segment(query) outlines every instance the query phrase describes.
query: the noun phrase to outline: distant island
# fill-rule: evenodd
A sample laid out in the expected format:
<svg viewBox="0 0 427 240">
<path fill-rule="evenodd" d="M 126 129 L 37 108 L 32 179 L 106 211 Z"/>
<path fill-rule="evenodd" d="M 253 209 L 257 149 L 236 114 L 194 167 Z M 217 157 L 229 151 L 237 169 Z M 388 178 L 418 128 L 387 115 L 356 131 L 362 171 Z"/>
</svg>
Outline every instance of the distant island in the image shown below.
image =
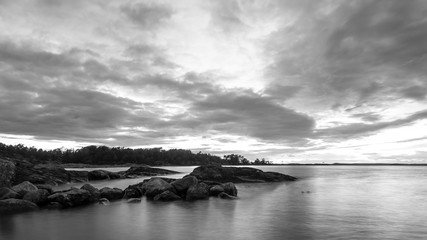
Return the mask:
<svg viewBox="0 0 427 240">
<path fill-rule="evenodd" d="M 200 152 L 194 154 L 191 150 L 175 149 L 165 150 L 161 148 L 141 148 L 135 149 L 120 147 L 94 146 L 88 146 L 77 149 L 64 149 L 60 148 L 51 150 L 47 150 L 24 146 L 23 144 L 13 145 L 7 145 L 0 142 L 0 157 L 22 158 L 34 164 L 61 164 L 65 166 L 76 167 L 86 165 L 118 166 L 141 165 L 141 164 L 153 166 L 188 166 L 214 164 L 227 165 L 271 165 L 273 163 L 262 158 L 254 161 L 250 161 L 242 155 L 236 154 L 229 154 L 222 157 Z"/>
</svg>

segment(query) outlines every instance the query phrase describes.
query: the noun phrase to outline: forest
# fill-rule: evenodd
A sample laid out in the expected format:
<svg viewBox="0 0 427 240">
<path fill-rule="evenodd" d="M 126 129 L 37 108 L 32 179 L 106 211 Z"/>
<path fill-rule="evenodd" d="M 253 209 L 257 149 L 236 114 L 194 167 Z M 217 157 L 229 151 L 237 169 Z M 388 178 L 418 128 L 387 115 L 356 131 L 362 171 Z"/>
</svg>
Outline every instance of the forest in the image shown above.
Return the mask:
<svg viewBox="0 0 427 240">
<path fill-rule="evenodd" d="M 61 148 L 50 150 L 39 149 L 34 147 L 27 147 L 22 144 L 14 145 L 7 145 L 0 142 L 0 157 L 10 157 L 24 159 L 36 164 L 43 163 L 50 163 L 59 164 L 72 163 L 98 165 L 144 164 L 154 166 L 185 166 L 213 164 L 232 165 L 262 165 L 273 164 L 265 159 L 257 159 L 251 162 L 242 155 L 234 154 L 225 155 L 221 157 L 202 152 L 194 153 L 190 150 L 178 149 L 173 149 L 165 150 L 161 148 L 140 148 L 136 149 L 120 147 L 94 146 L 88 146 L 77 149 L 65 149 Z"/>
</svg>

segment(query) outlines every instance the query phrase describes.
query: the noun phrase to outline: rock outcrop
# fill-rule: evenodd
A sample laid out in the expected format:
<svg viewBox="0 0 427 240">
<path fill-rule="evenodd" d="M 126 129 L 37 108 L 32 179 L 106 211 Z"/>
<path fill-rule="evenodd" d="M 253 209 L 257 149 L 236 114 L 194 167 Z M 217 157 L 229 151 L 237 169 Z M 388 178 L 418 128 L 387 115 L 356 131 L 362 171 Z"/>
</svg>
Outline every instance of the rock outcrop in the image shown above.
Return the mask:
<svg viewBox="0 0 427 240">
<path fill-rule="evenodd" d="M 0 200 L 0 214 L 5 214 L 21 212 L 37 210 L 38 206 L 32 202 L 20 199 L 6 199 L 4 200 Z"/>
<path fill-rule="evenodd" d="M 228 182 L 238 183 L 249 182 L 247 183 L 264 182 L 270 182 L 291 181 L 295 181 L 297 178 L 287 175 L 275 172 L 264 172 L 258 169 L 247 167 L 225 167 L 219 166 L 210 165 L 206 166 L 201 166 L 194 169 L 190 175 L 193 176 L 202 181 Z"/>
<path fill-rule="evenodd" d="M 14 163 L 10 161 L 2 159 L 0 159 L 0 188 L 3 187 L 9 187 L 13 184 L 13 180 L 15 173 L 15 171 L 16 167 Z"/>
</svg>

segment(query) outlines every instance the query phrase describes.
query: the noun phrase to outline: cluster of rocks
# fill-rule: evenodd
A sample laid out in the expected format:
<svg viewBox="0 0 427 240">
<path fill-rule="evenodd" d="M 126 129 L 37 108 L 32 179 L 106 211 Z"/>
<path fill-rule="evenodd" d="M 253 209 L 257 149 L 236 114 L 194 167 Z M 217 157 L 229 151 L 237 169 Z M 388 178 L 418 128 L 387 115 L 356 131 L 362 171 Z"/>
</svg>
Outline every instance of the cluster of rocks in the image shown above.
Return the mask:
<svg viewBox="0 0 427 240">
<path fill-rule="evenodd" d="M 84 182 L 96 180 L 122 179 L 127 178 L 136 178 L 144 176 L 154 176 L 178 173 L 179 172 L 158 168 L 154 168 L 147 166 L 140 166 L 132 167 L 125 171 L 117 172 L 111 172 L 103 170 L 84 171 L 66 170 L 62 167 L 51 165 L 35 165 L 25 160 L 7 159 L 0 159 L 0 187 L 3 187 L 18 184 L 25 181 L 28 181 L 34 184 L 41 184 L 58 185 L 73 182 Z"/>
<path fill-rule="evenodd" d="M 75 207 L 95 203 L 106 204 L 111 201 L 125 199 L 129 202 L 139 202 L 144 195 L 150 200 L 159 201 L 168 201 L 183 200 L 192 201 L 196 200 L 207 199 L 211 196 L 215 196 L 225 199 L 235 199 L 237 196 L 237 189 L 233 183 L 227 183 L 223 184 L 217 183 L 211 183 L 200 182 L 195 176 L 187 176 L 181 179 L 174 179 L 154 177 L 143 181 L 137 184 L 131 185 L 124 190 L 117 188 L 106 187 L 98 189 L 88 183 L 79 188 L 73 188 L 61 191 L 53 191 L 51 186 L 47 185 L 35 185 L 27 181 L 21 183 L 10 188 L 4 187 L 0 189 L 0 213 L 13 213 L 34 210 L 41 208 L 52 209 L 59 209 Z"/>
<path fill-rule="evenodd" d="M 293 181 L 297 179 L 291 176 L 273 172 L 264 172 L 258 169 L 245 167 L 200 166 L 194 169 L 192 173 L 180 179 L 153 177 L 136 184 L 128 186 L 126 189 L 112 188 L 106 187 L 98 189 L 89 184 L 85 184 L 80 188 L 73 188 L 61 191 L 53 191 L 51 185 L 44 184 L 40 184 L 32 178 L 28 178 L 35 182 L 25 181 L 11 187 L 5 186 L 0 188 L 0 213 L 12 213 L 33 210 L 41 208 L 54 209 L 68 208 L 95 203 L 107 204 L 109 201 L 125 199 L 129 202 L 139 202 L 144 195 L 148 200 L 159 201 L 172 201 L 181 200 L 190 201 L 207 199 L 211 196 L 218 197 L 224 199 L 236 199 L 238 191 L 234 183 L 249 182 L 266 182 Z M 175 172 L 162 169 L 157 169 L 146 167 L 133 167 L 126 171 L 118 173 L 112 173 L 107 171 L 99 170 L 92 171 L 87 173 L 87 180 L 116 179 L 124 176 L 131 177 L 136 177 L 140 174 L 149 175 L 166 174 Z M 10 183 L 12 178 L 8 179 L 4 177 L 1 181 Z M 84 175 L 75 171 L 69 171 L 76 175 Z"/>
</svg>

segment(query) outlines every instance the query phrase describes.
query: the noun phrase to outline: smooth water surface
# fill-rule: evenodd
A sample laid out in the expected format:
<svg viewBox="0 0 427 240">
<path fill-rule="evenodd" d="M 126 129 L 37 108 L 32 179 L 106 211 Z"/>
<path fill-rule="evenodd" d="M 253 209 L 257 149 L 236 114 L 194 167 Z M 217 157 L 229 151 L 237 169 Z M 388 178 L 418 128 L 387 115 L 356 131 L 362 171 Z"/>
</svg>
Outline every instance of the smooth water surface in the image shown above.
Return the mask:
<svg viewBox="0 0 427 240">
<path fill-rule="evenodd" d="M 269 171 L 277 171 L 299 177 L 299 181 L 287 183 L 238 184 L 239 200 L 230 201 L 213 198 L 207 201 L 162 203 L 143 200 L 141 203 L 131 204 L 124 201 L 114 202 L 107 206 L 95 205 L 59 211 L 47 210 L 10 216 L 0 216 L 0 239 L 41 239 L 46 240 L 107 239 L 181 239 L 185 240 L 200 239 L 427 239 L 427 167 L 397 166 L 265 166 L 259 168 Z M 124 188 L 128 185 L 141 181 L 141 179 L 126 179 L 107 182 L 103 181 L 94 183 L 96 187 L 113 186 Z M 190 172 L 193 167 L 166 167 L 183 173 L 169 177 L 180 177 Z"/>
</svg>

